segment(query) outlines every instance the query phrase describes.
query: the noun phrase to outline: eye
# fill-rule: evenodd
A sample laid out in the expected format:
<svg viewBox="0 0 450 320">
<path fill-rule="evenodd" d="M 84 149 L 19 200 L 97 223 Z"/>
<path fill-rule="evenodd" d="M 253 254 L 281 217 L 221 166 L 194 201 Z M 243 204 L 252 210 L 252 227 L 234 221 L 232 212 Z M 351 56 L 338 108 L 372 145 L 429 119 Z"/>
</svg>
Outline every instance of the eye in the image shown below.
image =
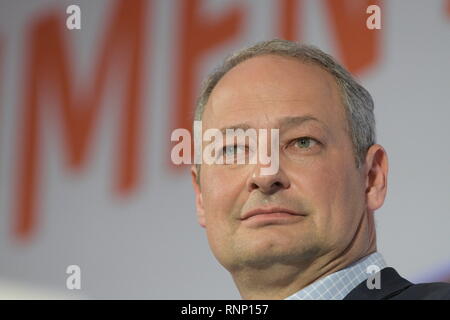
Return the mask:
<svg viewBox="0 0 450 320">
<path fill-rule="evenodd" d="M 301 149 L 306 149 L 311 148 L 315 145 L 319 143 L 316 139 L 309 137 L 302 137 L 295 139 L 291 142 L 293 146 L 298 148 Z"/>
<path fill-rule="evenodd" d="M 223 156 L 232 155 L 236 155 L 240 153 L 245 152 L 246 147 L 241 145 L 227 145 L 229 146 L 224 146 L 222 149 L 222 154 Z"/>
</svg>

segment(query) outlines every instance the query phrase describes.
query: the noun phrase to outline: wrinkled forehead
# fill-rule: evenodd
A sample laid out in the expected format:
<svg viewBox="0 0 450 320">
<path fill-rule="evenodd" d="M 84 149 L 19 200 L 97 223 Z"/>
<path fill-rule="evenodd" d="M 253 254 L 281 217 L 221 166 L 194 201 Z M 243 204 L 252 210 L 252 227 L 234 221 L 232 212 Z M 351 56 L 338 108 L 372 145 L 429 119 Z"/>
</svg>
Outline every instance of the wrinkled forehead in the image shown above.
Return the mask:
<svg viewBox="0 0 450 320">
<path fill-rule="evenodd" d="M 205 109 L 202 120 L 204 128 L 217 128 L 225 126 L 232 126 L 236 123 L 249 122 L 255 127 L 277 127 L 278 120 L 282 118 L 298 116 L 309 114 L 319 119 L 331 128 L 346 128 L 346 119 L 339 88 L 333 76 L 318 66 L 310 63 L 304 63 L 294 58 L 269 55 L 251 58 L 239 64 L 229 71 L 218 83 L 212 92 Z"/>
</svg>

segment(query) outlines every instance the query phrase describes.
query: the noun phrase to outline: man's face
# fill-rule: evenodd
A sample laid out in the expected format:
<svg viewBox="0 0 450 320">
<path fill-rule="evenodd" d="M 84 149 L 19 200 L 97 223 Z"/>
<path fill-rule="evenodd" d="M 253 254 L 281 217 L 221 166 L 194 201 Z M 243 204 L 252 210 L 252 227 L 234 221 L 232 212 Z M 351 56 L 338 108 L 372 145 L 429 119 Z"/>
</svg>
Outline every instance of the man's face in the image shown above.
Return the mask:
<svg viewBox="0 0 450 320">
<path fill-rule="evenodd" d="M 271 55 L 250 58 L 228 72 L 219 82 L 211 94 L 203 116 L 203 131 L 212 128 L 220 129 L 243 124 L 258 129 L 279 129 L 280 150 L 279 155 L 279 171 L 273 175 L 260 175 L 261 164 L 201 164 L 200 189 L 196 188 L 199 223 L 206 228 L 209 244 L 216 258 L 230 271 L 248 266 L 262 267 L 275 263 L 294 264 L 300 261 L 310 262 L 325 254 L 339 256 L 352 241 L 365 210 L 364 180 L 355 165 L 352 143 L 347 131 L 347 123 L 338 88 L 333 77 L 319 67 L 302 63 L 295 59 Z M 276 209 L 271 211 L 290 210 L 292 214 L 266 214 L 244 219 L 245 214 L 254 209 Z M 306 116 L 318 119 L 301 122 L 301 118 Z"/>
</svg>

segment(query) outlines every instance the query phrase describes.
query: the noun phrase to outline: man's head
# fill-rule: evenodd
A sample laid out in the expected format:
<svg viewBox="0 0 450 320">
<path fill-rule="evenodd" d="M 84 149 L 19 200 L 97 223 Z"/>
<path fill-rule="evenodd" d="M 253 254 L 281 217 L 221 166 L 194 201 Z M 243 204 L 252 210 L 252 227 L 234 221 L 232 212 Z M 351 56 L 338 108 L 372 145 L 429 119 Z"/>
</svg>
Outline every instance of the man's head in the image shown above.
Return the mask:
<svg viewBox="0 0 450 320">
<path fill-rule="evenodd" d="M 204 164 L 192 168 L 199 224 L 205 227 L 211 248 L 219 262 L 233 274 L 248 268 L 255 270 L 269 268 L 275 265 L 307 267 L 322 258 L 324 264 L 344 256 L 350 262 L 375 250 L 375 237 L 373 211 L 382 205 L 386 194 L 387 158 L 383 148 L 375 143 L 375 122 L 373 112 L 373 102 L 368 92 L 328 55 L 315 48 L 281 40 L 274 40 L 257 44 L 231 56 L 206 81 L 197 105 L 195 120 L 202 120 L 203 129 L 242 126 L 260 129 L 279 129 L 279 170 L 275 175 L 260 175 L 261 164 Z M 292 213 L 276 216 L 267 214 L 246 218 L 252 211 L 265 210 Z"/>
</svg>

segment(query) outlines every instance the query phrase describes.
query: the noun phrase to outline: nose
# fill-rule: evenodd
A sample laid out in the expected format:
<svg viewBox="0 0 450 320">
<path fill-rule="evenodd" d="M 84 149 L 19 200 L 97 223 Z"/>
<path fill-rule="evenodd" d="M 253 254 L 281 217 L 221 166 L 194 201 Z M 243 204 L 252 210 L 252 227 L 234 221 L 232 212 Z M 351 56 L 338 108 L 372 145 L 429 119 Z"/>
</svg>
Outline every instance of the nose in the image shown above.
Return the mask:
<svg viewBox="0 0 450 320">
<path fill-rule="evenodd" d="M 255 166 L 255 168 L 251 175 L 248 179 L 247 183 L 248 191 L 251 192 L 257 190 L 265 194 L 273 194 L 281 190 L 290 188 L 290 180 L 280 166 L 279 170 L 275 174 L 271 175 L 261 175 L 260 166 Z"/>
</svg>

